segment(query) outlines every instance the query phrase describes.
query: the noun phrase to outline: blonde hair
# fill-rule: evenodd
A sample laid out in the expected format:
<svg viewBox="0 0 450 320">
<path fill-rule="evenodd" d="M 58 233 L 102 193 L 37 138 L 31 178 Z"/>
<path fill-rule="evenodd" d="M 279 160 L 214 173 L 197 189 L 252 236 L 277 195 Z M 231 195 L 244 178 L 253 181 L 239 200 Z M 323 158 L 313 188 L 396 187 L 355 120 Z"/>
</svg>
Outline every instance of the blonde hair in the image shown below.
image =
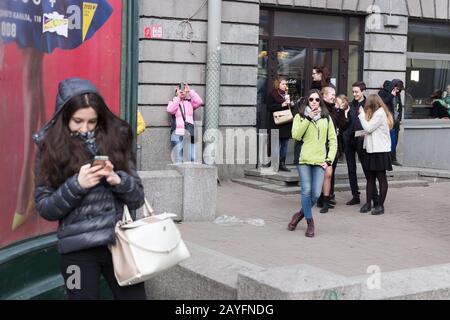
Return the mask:
<svg viewBox="0 0 450 320">
<path fill-rule="evenodd" d="M 349 101 L 348 97 L 344 94 L 339 95 L 336 99 L 338 99 L 342 100 L 343 104 L 344 104 L 344 108 L 342 109 L 347 110 L 349 107 Z"/>
<path fill-rule="evenodd" d="M 370 94 L 368 97 L 364 107 L 365 115 L 366 115 L 366 119 L 368 122 L 372 118 L 374 113 L 380 108 L 384 108 L 383 109 L 387 117 L 387 122 L 390 129 L 392 129 L 394 125 L 394 122 L 393 117 L 391 113 L 380 97 L 376 94 Z"/>
<path fill-rule="evenodd" d="M 333 88 L 328 86 L 324 87 L 323 87 L 321 91 L 322 96 L 327 95 L 327 93 L 331 92 L 332 91 L 336 92 L 337 91 Z"/>
</svg>

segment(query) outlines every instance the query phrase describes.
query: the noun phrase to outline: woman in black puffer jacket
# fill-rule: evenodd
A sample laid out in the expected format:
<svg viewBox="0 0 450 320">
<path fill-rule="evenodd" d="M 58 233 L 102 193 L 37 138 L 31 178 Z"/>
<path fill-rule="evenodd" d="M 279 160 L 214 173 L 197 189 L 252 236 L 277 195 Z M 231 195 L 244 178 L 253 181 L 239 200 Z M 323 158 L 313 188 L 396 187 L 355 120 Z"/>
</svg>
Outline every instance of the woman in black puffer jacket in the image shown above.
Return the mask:
<svg viewBox="0 0 450 320">
<path fill-rule="evenodd" d="M 124 203 L 131 209 L 137 209 L 144 204 L 144 193 L 142 183 L 135 170 L 135 158 L 132 152 L 132 135 L 130 126 L 111 112 L 95 87 L 88 80 L 71 78 L 60 82 L 54 117 L 33 137 L 38 147 L 38 155 L 36 163 L 37 181 L 35 200 L 37 210 L 41 216 L 50 221 L 59 221 L 58 234 L 58 250 L 61 255 L 60 266 L 69 299 L 98 299 L 100 273 L 104 276 L 116 299 L 145 299 L 144 283 L 125 287 L 120 287 L 115 279 L 110 251 L 107 246 L 115 242 L 114 230 L 116 222 L 122 218 Z M 105 155 L 109 157 L 104 166 L 91 164 L 95 155 Z M 74 276 L 78 276 L 78 281 L 74 281 Z"/>
</svg>

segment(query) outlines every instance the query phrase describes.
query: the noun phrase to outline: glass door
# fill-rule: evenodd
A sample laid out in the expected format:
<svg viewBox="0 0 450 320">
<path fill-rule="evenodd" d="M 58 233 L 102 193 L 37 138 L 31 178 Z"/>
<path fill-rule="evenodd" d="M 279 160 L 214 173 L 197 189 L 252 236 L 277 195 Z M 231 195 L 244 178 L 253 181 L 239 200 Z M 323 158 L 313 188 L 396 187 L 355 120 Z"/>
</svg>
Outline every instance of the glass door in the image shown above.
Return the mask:
<svg viewBox="0 0 450 320">
<path fill-rule="evenodd" d="M 308 74 L 306 67 L 307 55 L 307 48 L 303 47 L 288 45 L 278 45 L 276 54 L 277 68 L 276 76 L 284 76 L 287 80 L 289 93 L 292 101 L 296 101 L 305 95 L 305 78 Z"/>
<path fill-rule="evenodd" d="M 289 91 L 293 99 L 297 100 L 305 95 L 311 87 L 312 81 L 312 70 L 314 66 L 319 65 L 327 67 L 330 72 L 331 82 L 337 87 L 337 93 L 340 93 L 340 88 L 346 88 L 346 75 L 348 55 L 345 54 L 343 45 L 334 41 L 324 41 L 297 39 L 295 40 L 287 39 L 275 40 L 273 44 L 269 49 L 269 56 L 273 57 L 268 65 L 269 69 L 269 85 L 271 85 L 277 76 L 283 76 L 287 78 L 289 87 Z"/>
<path fill-rule="evenodd" d="M 338 93 L 339 91 L 339 64 L 340 50 L 337 48 L 313 48 L 312 51 L 313 61 L 312 66 L 320 65 L 327 67 L 330 72 L 331 79 L 331 83 L 336 87 Z"/>
</svg>

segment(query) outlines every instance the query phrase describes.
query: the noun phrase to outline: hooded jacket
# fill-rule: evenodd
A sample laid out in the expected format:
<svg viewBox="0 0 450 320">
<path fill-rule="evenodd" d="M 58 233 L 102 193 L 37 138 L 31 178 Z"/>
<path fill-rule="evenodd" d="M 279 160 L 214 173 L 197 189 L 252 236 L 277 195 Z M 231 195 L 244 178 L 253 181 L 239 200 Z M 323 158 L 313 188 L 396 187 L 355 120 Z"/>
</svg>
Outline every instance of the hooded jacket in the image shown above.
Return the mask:
<svg viewBox="0 0 450 320">
<path fill-rule="evenodd" d="M 358 152 L 362 152 L 363 146 L 363 137 L 355 137 L 355 132 L 363 129 L 360 121 L 358 117 L 359 113 L 359 108 L 364 106 L 366 102 L 366 98 L 364 96 L 364 100 L 360 102 L 353 100 L 349 105 L 348 119 L 343 127 L 343 131 L 342 135 L 344 144 L 344 152 L 348 152 L 353 149 Z"/>
<path fill-rule="evenodd" d="M 35 202 L 38 213 L 45 219 L 51 221 L 59 221 L 57 234 L 58 238 L 58 252 L 67 253 L 94 247 L 107 245 L 115 243 L 115 234 L 114 230 L 116 222 L 122 218 L 124 203 L 130 210 L 140 208 L 144 202 L 144 193 L 142 183 L 136 172 L 134 163 L 130 163 L 131 174 L 120 170 L 115 172 L 121 177 L 121 183 L 114 187 L 109 185 L 104 179 L 97 185 L 89 189 L 84 189 L 78 182 L 78 173 L 70 177 L 56 189 L 45 185 L 36 185 Z M 86 93 L 94 93 L 101 96 L 95 87 L 87 80 L 75 78 L 71 78 L 60 82 L 56 101 L 55 112 L 51 120 L 36 133 L 33 138 L 39 149 L 48 129 L 54 125 L 58 116 L 72 97 Z M 36 162 L 36 169 L 39 170 L 40 163 L 38 155 Z"/>
<path fill-rule="evenodd" d="M 399 79 L 393 79 L 392 81 L 386 80 L 383 84 L 383 88 L 378 94 L 388 108 L 391 113 L 395 123 L 395 126 L 398 126 L 402 116 L 402 112 L 403 106 L 400 97 L 400 93 L 396 96 L 392 95 L 392 90 L 402 81 Z"/>
</svg>

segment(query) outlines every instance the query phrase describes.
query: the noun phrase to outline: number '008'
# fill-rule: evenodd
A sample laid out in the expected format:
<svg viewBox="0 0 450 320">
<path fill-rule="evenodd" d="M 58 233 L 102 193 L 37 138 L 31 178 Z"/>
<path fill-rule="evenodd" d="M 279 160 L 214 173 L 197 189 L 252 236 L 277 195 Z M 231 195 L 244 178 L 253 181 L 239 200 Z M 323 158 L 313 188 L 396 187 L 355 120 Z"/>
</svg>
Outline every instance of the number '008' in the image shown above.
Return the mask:
<svg viewBox="0 0 450 320">
<path fill-rule="evenodd" d="M 2 22 L 1 27 L 1 32 L 2 36 L 6 37 L 10 37 L 15 38 L 17 33 L 16 30 L 16 24 L 14 23 Z"/>
</svg>

